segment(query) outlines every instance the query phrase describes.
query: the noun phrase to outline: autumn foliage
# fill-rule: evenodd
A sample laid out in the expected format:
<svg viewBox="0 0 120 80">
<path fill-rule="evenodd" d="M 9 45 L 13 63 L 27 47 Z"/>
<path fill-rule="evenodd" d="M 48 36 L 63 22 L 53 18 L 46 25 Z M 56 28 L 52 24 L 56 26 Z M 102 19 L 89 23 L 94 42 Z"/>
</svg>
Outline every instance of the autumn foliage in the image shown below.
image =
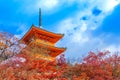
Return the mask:
<svg viewBox="0 0 120 80">
<path fill-rule="evenodd" d="M 56 60 L 52 61 L 36 58 L 31 53 L 30 51 L 26 49 L 22 49 L 19 54 L 14 54 L 13 56 L 14 51 L 13 52 L 11 51 L 8 56 L 5 57 L 1 55 L 1 59 L 2 59 L 0 63 L 0 80 L 120 80 L 120 55 L 117 53 L 110 53 L 109 51 L 105 51 L 101 52 L 100 51 L 96 52 L 89 52 L 89 53 L 81 62 L 77 63 L 67 63 L 65 56 L 63 54 L 58 58 Z M 12 47 L 10 46 L 6 47 L 5 48 L 3 44 L 0 44 L 4 47 L 1 47 L 1 50 L 5 52 L 6 51 L 8 47 Z M 6 55 L 7 54 L 2 52 L 2 54 Z M 3 61 L 2 57 L 5 58 Z M 17 44 L 15 43 L 15 45 L 19 45 Z M 11 54 L 12 56 L 10 56 Z M 2 50 L 3 49 L 5 50 Z"/>
<path fill-rule="evenodd" d="M 14 35 L 4 32 L 0 32 L 0 60 L 4 60 L 9 58 L 12 57 L 18 53 L 24 48 L 24 44 L 21 43 L 18 38 L 17 39 Z"/>
<path fill-rule="evenodd" d="M 120 56 L 116 54 L 115 54 L 111 56 L 109 52 L 97 52 L 99 53 L 90 52 L 88 56 L 84 58 L 84 59 L 81 63 L 77 63 L 72 65 L 65 63 L 66 62 L 62 60 L 65 60 L 63 56 L 56 62 L 57 61 L 48 61 L 40 59 L 34 59 L 32 55 L 31 57 L 29 54 L 30 53 L 25 50 L 23 50 L 23 52 L 15 56 L 13 56 L 19 59 L 12 60 L 8 60 L 8 63 L 1 63 L 0 68 L 0 80 L 5 80 L 3 79 L 12 80 L 119 80 L 120 78 Z"/>
</svg>

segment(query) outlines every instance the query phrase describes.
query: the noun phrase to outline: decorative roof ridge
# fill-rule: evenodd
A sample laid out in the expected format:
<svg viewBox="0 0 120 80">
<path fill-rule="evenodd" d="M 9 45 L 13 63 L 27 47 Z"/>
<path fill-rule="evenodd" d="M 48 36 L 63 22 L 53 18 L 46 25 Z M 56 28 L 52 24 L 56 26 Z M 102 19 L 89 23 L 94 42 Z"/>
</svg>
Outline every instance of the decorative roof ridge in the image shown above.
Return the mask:
<svg viewBox="0 0 120 80">
<path fill-rule="evenodd" d="M 52 32 L 39 27 L 38 26 L 37 28 L 33 23 L 31 27 L 35 27 L 35 28 L 40 29 L 46 32 L 50 32 L 50 33 L 59 35 L 64 36 L 64 34 L 58 33 L 54 33 Z"/>
<path fill-rule="evenodd" d="M 32 24 L 30 28 L 24 35 L 20 40 L 22 43 L 22 39 L 23 41 L 25 37 L 30 33 L 32 29 L 36 29 L 39 30 L 40 28 L 40 30 L 45 32 L 48 33 L 58 36 L 60 38 L 61 38 L 65 35 L 63 34 L 59 34 L 51 32 L 41 28 L 37 27 L 33 24 Z"/>
</svg>

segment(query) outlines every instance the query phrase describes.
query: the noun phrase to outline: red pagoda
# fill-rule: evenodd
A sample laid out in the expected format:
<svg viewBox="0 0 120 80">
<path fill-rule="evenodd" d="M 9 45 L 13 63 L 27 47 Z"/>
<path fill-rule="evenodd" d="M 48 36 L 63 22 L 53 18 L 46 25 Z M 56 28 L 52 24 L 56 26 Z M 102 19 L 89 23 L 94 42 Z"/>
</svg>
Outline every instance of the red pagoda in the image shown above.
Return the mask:
<svg viewBox="0 0 120 80">
<path fill-rule="evenodd" d="M 66 50 L 66 48 L 59 48 L 55 46 L 55 43 L 59 40 L 65 35 L 61 34 L 58 34 L 45 30 L 40 27 L 37 27 L 34 25 L 32 25 L 28 32 L 25 34 L 21 40 L 22 41 L 28 46 L 26 47 L 30 47 L 31 48 L 30 51 L 35 54 L 37 58 L 39 58 L 49 60 L 54 60 L 55 58 Z M 41 22 L 40 22 L 39 26 L 41 26 Z M 40 20 L 41 20 L 41 16 L 40 16 Z M 41 11 L 40 14 L 41 15 Z"/>
</svg>

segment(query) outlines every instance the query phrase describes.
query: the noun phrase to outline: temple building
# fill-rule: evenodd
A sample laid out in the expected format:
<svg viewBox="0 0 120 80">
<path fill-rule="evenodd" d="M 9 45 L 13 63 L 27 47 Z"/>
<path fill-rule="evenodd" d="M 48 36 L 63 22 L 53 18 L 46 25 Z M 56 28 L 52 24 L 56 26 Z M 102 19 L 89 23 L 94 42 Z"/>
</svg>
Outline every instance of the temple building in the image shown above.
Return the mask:
<svg viewBox="0 0 120 80">
<path fill-rule="evenodd" d="M 60 48 L 55 46 L 55 43 L 61 39 L 64 35 L 65 34 L 59 34 L 55 33 L 45 30 L 42 28 L 41 29 L 42 24 L 41 26 L 41 22 L 39 24 L 40 27 L 36 27 L 35 25 L 32 25 L 28 32 L 22 37 L 21 41 L 22 41 L 31 49 L 29 49 L 31 53 L 32 53 L 36 56 L 35 57 L 47 60 L 54 60 L 55 58 L 66 50 L 66 48 Z M 41 16 L 40 19 L 41 20 Z M 40 13 L 41 15 L 41 12 Z"/>
</svg>

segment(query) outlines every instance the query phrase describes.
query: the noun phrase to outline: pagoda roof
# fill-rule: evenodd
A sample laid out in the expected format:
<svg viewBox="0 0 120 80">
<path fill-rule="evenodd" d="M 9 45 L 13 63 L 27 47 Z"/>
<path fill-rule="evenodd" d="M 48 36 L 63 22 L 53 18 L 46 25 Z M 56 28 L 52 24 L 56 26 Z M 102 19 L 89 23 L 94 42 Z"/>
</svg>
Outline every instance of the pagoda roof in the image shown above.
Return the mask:
<svg viewBox="0 0 120 80">
<path fill-rule="evenodd" d="M 40 47 L 45 48 L 51 52 L 47 53 L 52 57 L 55 57 L 62 53 L 67 49 L 62 47 L 63 48 L 61 48 L 53 46 L 42 44 L 44 43 L 37 43 L 33 41 L 29 44 L 29 46 L 33 46 L 32 45 Z"/>
<path fill-rule="evenodd" d="M 25 42 L 29 40 L 30 38 L 30 36 L 32 36 L 36 34 L 41 35 L 40 38 L 48 41 L 52 43 L 55 43 L 59 40 L 65 35 L 63 34 L 59 34 L 48 31 L 41 28 L 37 27 L 33 25 L 32 25 L 28 32 L 22 37 L 23 38 L 20 40 Z"/>
</svg>

